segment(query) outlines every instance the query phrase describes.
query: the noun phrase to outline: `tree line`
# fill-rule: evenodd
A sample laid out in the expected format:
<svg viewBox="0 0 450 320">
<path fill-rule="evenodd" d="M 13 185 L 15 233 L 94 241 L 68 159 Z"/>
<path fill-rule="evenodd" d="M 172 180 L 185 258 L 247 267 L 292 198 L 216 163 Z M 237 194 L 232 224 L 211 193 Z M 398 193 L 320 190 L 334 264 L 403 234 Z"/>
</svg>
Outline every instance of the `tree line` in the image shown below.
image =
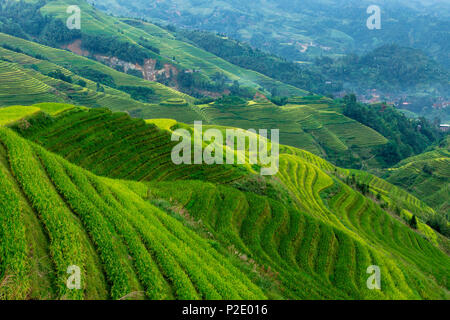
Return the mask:
<svg viewBox="0 0 450 320">
<path fill-rule="evenodd" d="M 344 108 L 343 114 L 375 130 L 388 139 L 388 143 L 382 146 L 378 152 L 377 157 L 381 159 L 386 166 L 391 166 L 406 158 L 423 152 L 426 148 L 439 141 L 442 137 L 440 132 L 436 129 L 434 125 L 424 118 L 414 119 L 409 119 L 402 113 L 398 111 L 393 107 L 385 104 L 369 105 L 358 103 L 355 94 L 344 96 L 343 102 Z"/>
</svg>

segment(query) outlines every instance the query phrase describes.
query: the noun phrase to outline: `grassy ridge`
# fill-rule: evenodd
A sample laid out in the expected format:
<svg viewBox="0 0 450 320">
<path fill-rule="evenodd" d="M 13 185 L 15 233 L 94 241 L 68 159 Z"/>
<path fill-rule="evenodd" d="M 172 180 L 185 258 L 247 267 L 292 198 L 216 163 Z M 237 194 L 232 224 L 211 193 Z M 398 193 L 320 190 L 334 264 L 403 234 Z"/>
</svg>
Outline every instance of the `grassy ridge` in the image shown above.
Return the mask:
<svg viewBox="0 0 450 320">
<path fill-rule="evenodd" d="M 182 224 L 149 204 L 124 183 L 98 177 L 37 146 L 26 141 L 9 129 L 0 128 L 0 139 L 5 148 L 10 168 L 2 166 L 1 170 L 11 170 L 36 213 L 49 237 L 49 249 L 54 266 L 55 281 L 54 297 L 67 299 L 90 298 L 102 298 L 100 293 L 105 285 L 112 299 L 140 297 L 143 289 L 147 298 L 160 299 L 167 298 L 194 299 L 198 298 L 221 299 L 257 299 L 265 297 L 261 290 L 251 282 L 222 255 L 215 251 L 208 242 L 184 228 Z M 2 251 L 2 274 L 14 275 L 20 282 L 21 290 L 16 291 L 17 281 L 7 282 L 2 287 L 2 298 L 12 298 L 11 292 L 17 294 L 16 298 L 24 298 L 34 290 L 26 283 L 30 258 L 27 257 L 24 226 L 13 229 L 6 228 L 12 224 L 20 226 L 21 219 L 13 209 L 7 216 L 2 216 Z M 67 277 L 66 270 L 69 265 L 79 265 L 82 270 L 83 288 L 79 290 L 68 290 L 65 285 Z M 1 200 L 11 208 L 17 207 L 17 195 L 2 192 Z M 101 262 L 101 271 L 103 275 L 96 278 L 92 275 L 95 259 Z M 94 251 L 87 249 L 83 237 L 87 237 L 89 245 L 94 247 Z M 5 234 L 14 230 L 16 235 Z"/>
<path fill-rule="evenodd" d="M 340 165 L 364 161 L 370 159 L 373 150 L 387 142 L 385 138 L 377 132 L 361 124 L 342 115 L 339 107 L 332 100 L 319 97 L 313 97 L 309 99 L 291 99 L 289 104 L 282 106 L 277 106 L 266 100 L 251 101 L 247 103 L 243 102 L 240 104 L 233 101 L 221 101 L 206 105 L 199 105 L 200 114 L 211 123 L 218 125 L 237 127 L 248 129 L 268 128 L 269 129 L 280 129 L 280 143 L 309 151 L 315 154 L 333 161 L 341 161 Z"/>
<path fill-rule="evenodd" d="M 396 166 L 388 171 L 386 175 L 387 181 L 400 186 L 424 201 L 444 215 L 448 214 L 450 206 L 448 195 L 450 188 L 450 136 L 440 144 L 442 146 L 436 147 L 432 150 L 416 156 L 403 160 Z"/>
<path fill-rule="evenodd" d="M 3 109 L 0 109 L 0 117 L 2 120 L 0 121 L 0 125 L 4 125 L 21 119 L 32 114 L 37 112 L 41 110 L 40 108 L 36 107 L 30 107 L 19 106 L 15 107 L 11 107 Z"/>
<path fill-rule="evenodd" d="M 102 109 L 90 109 L 74 108 L 61 113 L 53 118 L 43 114 L 29 118 L 30 128 L 25 128 L 19 124 L 14 124 L 13 127 L 29 139 L 39 143 L 49 150 L 63 156 L 68 160 L 85 168 L 96 174 L 115 178 L 141 181 L 148 180 L 203 179 L 222 183 L 235 180 L 243 174 L 233 166 L 202 166 L 174 165 L 171 159 L 171 152 L 176 143 L 171 141 L 169 133 L 151 124 L 146 124 L 144 120 L 131 118 L 125 113 L 115 113 Z"/>
<path fill-rule="evenodd" d="M 17 48 L 24 52 L 28 55 L 45 57 L 49 61 L 74 73 L 80 70 L 85 69 L 93 70 L 109 76 L 113 79 L 117 86 L 140 86 L 153 89 L 158 97 L 162 100 L 173 98 L 182 98 L 190 101 L 194 100 L 191 97 L 158 83 L 145 80 L 117 71 L 102 64 L 84 57 L 79 56 L 65 50 L 56 49 L 4 34 L 0 32 L 0 44 L 7 45 L 13 48 Z"/>
<path fill-rule="evenodd" d="M 446 296 L 445 290 L 441 291 L 440 286 L 448 287 L 446 276 L 449 266 L 448 256 L 409 229 L 369 203 L 362 201 L 360 206 L 348 206 L 362 197 L 350 189 L 346 189 L 346 196 L 353 200 L 347 200 L 341 207 L 330 201 L 334 207 L 327 212 L 335 215 L 332 222 L 314 217 L 315 211 L 311 214 L 289 209 L 281 203 L 249 193 L 243 193 L 227 187 L 218 187 L 211 184 L 187 181 L 172 183 L 161 182 L 150 184 L 151 195 L 153 199 L 172 199 L 173 203 L 183 206 L 192 216 L 202 222 L 203 227 L 214 235 L 216 240 L 230 248 L 235 255 L 248 263 L 250 267 L 264 270 L 271 279 L 281 283 L 277 286 L 271 285 L 270 292 L 273 298 L 278 295 L 281 287 L 284 297 L 317 299 L 332 298 L 357 298 L 361 299 L 382 298 L 395 299 Z M 367 277 L 364 269 L 373 264 L 383 267 L 383 289 L 380 293 L 367 290 L 365 283 Z M 403 241 L 396 244 L 381 232 L 374 237 L 371 228 L 384 229 L 382 220 L 392 228 L 397 240 Z M 426 275 L 430 272 L 436 272 L 437 283 L 430 282 Z M 354 221 L 355 225 L 350 232 L 343 224 L 348 221 Z M 408 249 L 404 241 L 418 243 L 412 249 Z M 376 213 L 380 218 L 370 222 L 370 217 Z M 431 253 L 434 257 L 432 263 L 427 258 Z M 394 257 L 389 253 L 393 247 L 395 251 Z M 409 262 L 403 264 L 403 259 Z M 412 281 L 406 279 L 417 279 Z"/>
</svg>

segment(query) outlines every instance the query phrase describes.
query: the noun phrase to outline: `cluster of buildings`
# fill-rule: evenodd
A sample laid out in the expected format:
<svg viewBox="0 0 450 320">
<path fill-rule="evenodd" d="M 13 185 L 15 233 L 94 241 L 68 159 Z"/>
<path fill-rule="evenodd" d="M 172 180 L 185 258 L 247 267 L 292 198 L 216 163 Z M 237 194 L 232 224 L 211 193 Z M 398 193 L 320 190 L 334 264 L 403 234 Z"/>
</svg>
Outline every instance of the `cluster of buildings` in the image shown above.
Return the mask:
<svg viewBox="0 0 450 320">
<path fill-rule="evenodd" d="M 450 106 L 450 101 L 446 101 L 442 98 L 439 98 L 437 102 L 433 104 L 433 108 L 436 109 L 444 109 Z"/>
</svg>

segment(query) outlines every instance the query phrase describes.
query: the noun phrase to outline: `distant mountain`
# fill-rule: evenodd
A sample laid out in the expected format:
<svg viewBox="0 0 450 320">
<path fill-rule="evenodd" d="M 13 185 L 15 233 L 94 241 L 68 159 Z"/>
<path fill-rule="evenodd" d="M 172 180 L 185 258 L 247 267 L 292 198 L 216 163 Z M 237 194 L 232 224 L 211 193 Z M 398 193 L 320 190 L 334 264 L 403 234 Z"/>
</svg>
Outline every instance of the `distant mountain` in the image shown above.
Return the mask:
<svg viewBox="0 0 450 320">
<path fill-rule="evenodd" d="M 303 60 L 322 55 L 337 55 L 350 52 L 365 52 L 385 44 L 393 43 L 422 49 L 448 68 L 450 61 L 450 35 L 449 31 L 450 1 L 418 1 L 352 0 L 348 1 L 328 0 L 261 0 L 249 1 L 227 0 L 223 1 L 199 0 L 167 0 L 163 1 L 145 0 L 128 1 L 106 0 L 91 0 L 95 5 L 102 10 L 116 14 L 142 17 L 165 23 L 223 33 L 238 40 L 243 40 L 253 45 L 292 60 Z M 369 30 L 365 24 L 369 16 L 366 9 L 371 5 L 378 5 L 381 9 L 381 30 Z"/>
<path fill-rule="evenodd" d="M 353 55 L 348 55 L 342 58 L 334 60 L 324 58 L 316 60 L 316 63 L 319 67 L 318 73 L 330 80 L 343 82 L 346 89 L 358 92 L 363 92 L 372 89 L 376 89 L 388 95 L 410 94 L 427 91 L 435 91 L 437 96 L 440 92 L 443 95 L 450 95 L 450 73 L 435 61 L 418 49 L 409 48 L 391 44 L 380 47 L 361 56 Z"/>
<path fill-rule="evenodd" d="M 244 3 L 235 0 L 217 1 L 179 1 L 175 0 L 159 1 L 148 1 L 140 0 L 123 3 L 115 0 L 94 0 L 95 6 L 103 11 L 118 15 L 125 15 L 148 19 L 158 23 L 179 39 L 190 43 L 243 68 L 249 69 L 285 83 L 311 92 L 336 96 L 356 92 L 361 101 L 389 102 L 433 120 L 437 117 L 445 121 L 450 115 L 448 110 L 434 110 L 433 106 L 449 99 L 450 95 L 449 69 L 450 65 L 450 3 L 446 1 L 346 1 L 328 0 L 312 1 L 258 0 Z M 368 30 L 368 7 L 375 4 L 381 8 L 381 30 Z M 272 86 L 269 91 L 272 96 L 283 96 L 285 91 Z"/>
<path fill-rule="evenodd" d="M 324 94 L 330 93 L 334 94 L 343 90 L 356 92 L 362 94 L 369 90 L 375 89 L 386 96 L 403 97 L 410 95 L 427 95 L 436 97 L 440 96 L 450 96 L 450 73 L 422 50 L 408 47 L 403 47 L 396 44 L 387 44 L 363 54 L 348 54 L 334 59 L 327 56 L 316 58 L 313 63 L 306 63 L 300 64 L 279 58 L 261 50 L 255 49 L 248 44 L 208 32 L 177 29 L 174 33 L 180 38 L 184 38 L 198 46 L 230 62 L 264 74 L 278 80 L 300 87 L 306 88 L 313 92 Z M 271 93 L 276 96 L 281 94 L 277 92 Z"/>
<path fill-rule="evenodd" d="M 73 52 L 99 61 L 122 72 L 152 81 L 156 81 L 196 97 L 217 96 L 230 92 L 252 98 L 257 91 L 268 95 L 273 88 L 286 95 L 302 95 L 308 93 L 301 88 L 286 84 L 254 71 L 239 67 L 191 44 L 177 39 L 169 31 L 152 24 L 130 19 L 119 19 L 107 15 L 93 7 L 83 0 L 58 0 L 56 1 L 34 1 L 26 2 L 6 1 L 0 2 L 0 31 L 18 37 L 54 47 L 67 49 Z M 65 10 L 71 5 L 78 5 L 82 12 L 80 30 L 70 30 L 64 26 L 69 15 Z"/>
</svg>

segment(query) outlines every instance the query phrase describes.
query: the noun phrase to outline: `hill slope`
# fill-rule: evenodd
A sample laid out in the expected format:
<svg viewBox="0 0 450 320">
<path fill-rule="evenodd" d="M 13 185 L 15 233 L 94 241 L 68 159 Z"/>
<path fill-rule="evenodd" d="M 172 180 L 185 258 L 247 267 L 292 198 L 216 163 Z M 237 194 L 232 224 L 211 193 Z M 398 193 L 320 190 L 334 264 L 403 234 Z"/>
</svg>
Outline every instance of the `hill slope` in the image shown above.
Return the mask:
<svg viewBox="0 0 450 320">
<path fill-rule="evenodd" d="M 187 95 L 158 83 L 138 78 L 115 70 L 98 62 L 74 54 L 67 51 L 53 48 L 15 37 L 0 33 L 0 42 L 2 46 L 2 57 L 4 54 L 5 59 L 25 65 L 33 66 L 35 63 L 39 69 L 34 71 L 46 72 L 49 73 L 61 67 L 75 74 L 79 74 L 81 78 L 87 78 L 100 83 L 108 87 L 116 87 L 137 86 L 146 87 L 154 90 L 156 101 L 173 98 L 183 98 L 193 102 L 193 98 Z M 17 56 L 17 53 L 26 55 Z M 10 51 L 19 51 L 14 53 Z M 116 91 L 115 94 L 121 94 Z"/>
<path fill-rule="evenodd" d="M 196 99 L 158 83 L 145 80 L 119 72 L 98 62 L 93 61 L 66 51 L 48 47 L 0 33 L 0 43 L 5 47 L 0 47 L 0 62 L 2 66 L 0 70 L 0 76 L 7 78 L 2 87 L 3 94 L 0 95 L 0 106 L 21 105 L 28 105 L 41 102 L 64 102 L 96 108 L 103 107 L 118 111 L 126 111 L 135 116 L 147 117 L 159 117 L 170 116 L 188 122 L 198 119 L 198 114 L 190 104 Z M 22 83 L 29 83 L 25 87 Z M 22 94 L 17 94 L 19 89 Z"/>
<path fill-rule="evenodd" d="M 448 228 L 448 179 L 448 143 L 427 153 L 408 159 L 389 171 L 389 182 L 364 171 L 340 168 L 327 160 L 343 167 L 379 168 L 378 151 L 388 149 L 398 141 L 411 137 L 382 106 L 367 106 L 368 115 L 386 115 L 382 117 L 365 116 L 360 119 L 348 112 L 348 102 L 317 96 L 281 98 L 270 101 L 256 91 L 275 86 L 293 95 L 303 91 L 230 64 L 176 37 L 176 33 L 146 22 L 107 16 L 83 1 L 60 0 L 41 2 L 10 2 L 11 7 L 1 6 L 0 27 L 26 39 L 0 34 L 0 299 L 237 299 L 450 299 L 450 240 L 440 221 Z M 280 165 L 277 175 L 265 177 L 258 175 L 263 164 L 225 165 L 175 165 L 171 158 L 173 130 L 181 128 L 195 134 L 194 120 L 202 120 L 205 128 L 280 129 Z M 213 100 L 199 100 L 178 91 L 181 80 L 190 83 L 196 94 L 216 80 L 227 82 L 226 77 L 237 81 L 230 88 L 248 99 L 233 95 Z M 83 11 L 82 31 L 66 34 L 64 26 L 67 5 L 79 4 Z M 369 267 L 376 265 L 381 270 L 381 290 L 370 290 L 367 285 Z M 82 288 L 70 291 L 67 286 L 68 271 L 79 269 Z M 425 125 L 402 118 L 410 132 L 433 135 Z M 79 54 L 42 45 L 30 39 L 73 50 Z M 239 81 L 248 87 L 252 100 L 242 93 Z M 13 10 L 26 7 L 38 3 L 39 10 Z M 145 65 L 144 80 L 135 71 Z M 413 139 L 408 139 L 409 145 L 421 148 Z M 404 157 L 423 151 L 414 148 Z M 244 149 L 235 153 L 247 159 Z M 428 197 L 428 190 L 437 191 Z"/>
<path fill-rule="evenodd" d="M 377 132 L 343 115 L 341 105 L 331 99 L 316 96 L 300 98 L 291 98 L 285 106 L 278 106 L 267 100 L 259 100 L 247 102 L 236 99 L 229 99 L 225 98 L 214 103 L 199 106 L 200 112 L 208 122 L 212 124 L 236 127 L 247 129 L 268 128 L 280 130 L 280 143 L 303 149 L 337 163 L 342 166 L 360 166 L 373 155 L 375 149 L 387 143 L 386 139 Z"/>
<path fill-rule="evenodd" d="M 145 201 L 147 189 L 144 185 L 101 178 L 81 169 L 33 144 L 27 142 L 8 129 L 0 128 L 0 165 L 1 187 L 0 198 L 2 214 L 0 215 L 1 259 L 0 277 L 3 281 L 0 290 L 0 298 L 13 299 L 33 298 L 38 299 L 79 299 L 134 298 L 145 297 L 155 299 L 222 299 L 260 299 L 265 297 L 262 291 L 255 285 L 226 258 L 213 249 L 212 245 L 183 226 L 180 222 Z M 68 290 L 66 286 L 67 268 L 73 265 L 79 266 L 83 280 L 82 290 Z"/>
<path fill-rule="evenodd" d="M 319 155 L 340 165 L 359 167 L 367 160 L 371 158 L 375 149 L 386 144 L 387 140 L 377 132 L 361 124 L 342 115 L 343 108 L 333 100 L 321 97 L 291 98 L 288 105 L 278 106 L 264 99 L 247 102 L 242 100 L 224 99 L 208 105 L 194 104 L 193 98 L 154 82 L 147 81 L 122 73 L 96 62 L 65 51 L 42 46 L 35 43 L 5 35 L 0 33 L 0 41 L 12 50 L 0 48 L 1 67 L 0 76 L 9 77 L 3 88 L 4 95 L 0 95 L 0 106 L 21 105 L 31 105 L 37 102 L 63 102 L 95 108 L 103 107 L 116 111 L 126 111 L 132 116 L 148 119 L 169 118 L 186 123 L 192 123 L 196 120 L 201 120 L 208 124 L 241 127 L 245 129 L 256 128 L 280 128 L 282 143 L 301 148 Z M 148 95 L 140 101 L 134 99 L 133 93 L 138 93 L 149 91 Z M 94 81 L 98 76 L 101 82 L 102 90 L 98 90 L 98 82 Z M 37 54 L 50 60 L 37 59 L 32 56 Z M 24 82 L 30 83 L 27 87 L 23 87 Z M 21 95 L 15 94 L 20 87 Z M 372 161 L 371 165 L 377 166 L 376 162 Z"/>
<path fill-rule="evenodd" d="M 187 93 L 198 95 L 220 95 L 230 87 L 234 80 L 250 89 L 248 94 L 252 95 L 258 90 L 264 88 L 269 91 L 274 88 L 286 95 L 301 95 L 307 93 L 300 89 L 273 79 L 257 72 L 234 65 L 208 52 L 177 38 L 169 32 L 151 24 L 128 19 L 119 19 L 105 14 L 94 8 L 84 0 L 69 1 L 65 0 L 55 0 L 44 3 L 38 1 L 16 4 L 17 8 L 9 9 L 7 5 L 3 11 L 5 23 L 15 23 L 18 30 L 11 30 L 0 25 L 0 30 L 12 34 L 30 39 L 36 39 L 42 43 L 49 44 L 54 47 L 66 48 L 80 55 L 87 56 L 113 67 L 118 70 L 135 75 L 145 79 L 160 82 Z M 65 9 L 76 4 L 82 10 L 81 21 L 82 28 L 76 31 L 64 30 L 68 15 Z M 218 85 L 215 79 L 218 74 L 229 82 L 225 85 Z M 38 28 L 30 28 L 27 21 L 36 19 Z"/>
<path fill-rule="evenodd" d="M 207 179 L 216 182 L 223 182 L 232 181 L 240 177 L 242 173 L 232 166 L 175 166 L 171 159 L 171 151 L 177 143 L 171 141 L 169 133 L 150 124 L 146 124 L 144 120 L 131 118 L 125 113 L 116 113 L 103 109 L 83 109 L 75 107 L 59 114 L 55 117 L 50 117 L 44 113 L 35 114 L 11 126 L 25 137 L 44 146 L 48 150 L 59 154 L 68 160 L 81 166 L 96 174 L 120 179 L 139 180 Z"/>
<path fill-rule="evenodd" d="M 159 142 L 168 138 L 152 126 L 144 126 L 123 116 L 99 110 L 83 111 L 75 108 L 46 119 L 51 124 L 33 119 L 42 119 L 41 113 L 26 118 L 29 125 L 20 127 L 21 119 L 13 126 L 24 134 L 82 166 L 99 170 L 107 177 L 99 177 L 20 137 L 9 128 L 0 128 L 0 144 L 2 184 L 2 208 L 23 208 L 6 210 L 0 225 L 1 236 L 15 241 L 2 241 L 2 276 L 10 280 L 2 292 L 7 297 L 121 298 L 133 292 L 145 292 L 146 298 L 161 299 L 281 298 L 288 299 L 384 299 L 429 299 L 448 298 L 450 259 L 439 247 L 448 248 L 448 240 L 428 228 L 423 236 L 423 223 L 419 221 L 419 229 L 414 231 L 374 198 L 375 193 L 383 192 L 383 197 L 399 205 L 401 210 L 416 213 L 431 210 L 415 198 L 386 183 L 371 184 L 365 196 L 345 180 L 350 174 L 307 152 L 290 147 L 282 147 L 279 173 L 274 179 L 262 180 L 248 173 L 239 180 L 228 181 L 226 185 L 203 181 L 165 180 L 166 172 L 171 172 L 170 166 L 159 167 L 162 174 L 144 179 L 128 174 L 129 178 L 139 179 L 148 182 L 135 182 L 110 179 L 122 175 L 116 165 L 131 163 L 136 154 L 125 152 L 114 161 L 102 161 L 104 168 L 82 157 L 105 147 L 95 145 L 119 127 L 122 135 L 160 137 L 147 141 L 141 146 L 157 154 Z M 69 291 L 64 287 L 67 265 L 79 264 L 85 277 L 82 291 Z M 367 267 L 375 264 L 382 268 L 382 291 L 371 291 L 366 288 Z M 36 280 L 37 273 L 46 268 L 52 271 L 46 273 L 46 287 Z M 56 214 L 67 219 L 55 221 Z M 51 258 L 38 263 L 45 254 Z M 111 145 L 112 149 L 121 147 L 120 143 Z M 72 123 L 68 119 L 85 118 Z M 26 243 L 31 243 L 33 250 L 28 250 Z M 95 117 L 103 119 L 95 124 Z M 148 162 L 142 159 L 141 166 Z M 27 213 L 20 215 L 17 210 Z"/>
<path fill-rule="evenodd" d="M 449 219 L 448 214 L 450 207 L 448 196 L 450 184 L 450 174 L 449 170 L 450 166 L 450 136 L 446 138 L 439 147 L 435 147 L 433 150 L 404 160 L 387 172 L 387 181 L 402 187 L 423 200 L 440 212 L 447 215 L 447 220 Z"/>
<path fill-rule="evenodd" d="M 447 23 L 450 12 L 449 4 L 445 1 L 434 1 L 429 5 L 424 5 L 418 1 L 399 0 L 395 1 L 368 0 L 358 1 L 352 0 L 344 2 L 335 0 L 261 0 L 244 3 L 237 0 L 216 1 L 196 0 L 178 0 L 156 1 L 139 0 L 124 2 L 116 0 L 93 0 L 97 7 L 105 11 L 120 15 L 136 16 L 186 27 L 218 32 L 287 58 L 291 60 L 302 60 L 323 55 L 337 55 L 352 51 L 362 52 L 371 50 L 380 45 L 395 43 L 423 49 L 449 67 L 449 44 L 443 39 L 448 39 L 448 28 Z M 366 9 L 371 5 L 378 5 L 382 10 L 382 28 L 378 30 L 367 30 L 366 21 L 370 16 Z"/>
</svg>

